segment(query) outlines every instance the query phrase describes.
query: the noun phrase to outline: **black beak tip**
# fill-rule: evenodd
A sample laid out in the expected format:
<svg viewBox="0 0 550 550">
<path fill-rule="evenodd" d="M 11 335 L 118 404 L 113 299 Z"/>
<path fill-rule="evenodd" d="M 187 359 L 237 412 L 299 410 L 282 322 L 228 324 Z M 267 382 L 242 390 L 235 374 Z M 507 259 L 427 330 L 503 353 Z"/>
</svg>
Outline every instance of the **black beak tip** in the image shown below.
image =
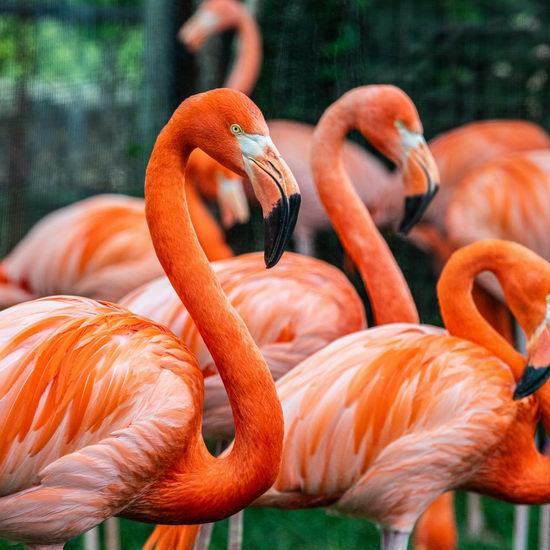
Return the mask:
<svg viewBox="0 0 550 550">
<path fill-rule="evenodd" d="M 403 218 L 398 228 L 398 232 L 403 235 L 407 235 L 411 230 L 420 220 L 425 211 L 428 207 L 438 190 L 438 185 L 434 185 L 433 190 L 428 192 L 428 193 L 410 196 L 405 198 L 405 210 Z"/>
<path fill-rule="evenodd" d="M 513 399 L 516 400 L 522 399 L 529 396 L 538 390 L 550 377 L 550 366 L 546 367 L 536 368 L 531 366 L 527 366 L 522 377 L 518 383 L 514 392 Z"/>
<path fill-rule="evenodd" d="M 295 227 L 298 215 L 301 199 L 300 194 L 293 194 L 289 198 L 281 197 L 264 220 L 264 261 L 267 269 L 274 267 L 278 262 L 282 256 Z"/>
</svg>

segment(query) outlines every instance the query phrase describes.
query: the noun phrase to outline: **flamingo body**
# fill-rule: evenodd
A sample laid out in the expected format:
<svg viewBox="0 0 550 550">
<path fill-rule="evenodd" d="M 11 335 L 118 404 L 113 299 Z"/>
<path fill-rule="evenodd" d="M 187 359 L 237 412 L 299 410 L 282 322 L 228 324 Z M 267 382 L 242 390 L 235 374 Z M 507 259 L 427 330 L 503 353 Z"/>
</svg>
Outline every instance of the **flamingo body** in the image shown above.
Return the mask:
<svg viewBox="0 0 550 550">
<path fill-rule="evenodd" d="M 319 499 L 345 513 L 367 518 L 400 531 L 410 532 L 420 513 L 440 494 L 461 484 L 492 447 L 497 444 L 504 428 L 513 418 L 510 398 L 514 383 L 510 368 L 479 346 L 446 335 L 442 330 L 432 327 L 396 324 L 363 331 L 340 339 L 308 359 L 278 382 L 277 389 L 284 410 L 285 428 L 283 463 L 275 485 L 256 503 L 272 506 L 287 506 L 289 500 L 299 507 L 311 505 L 312 501 Z"/>
<path fill-rule="evenodd" d="M 265 358 L 275 379 L 279 378 L 301 361 L 337 338 L 365 327 L 365 315 L 362 303 L 354 288 L 340 271 L 322 261 L 290 253 L 285 254 L 276 268 L 266 271 L 261 253 L 252 253 L 211 264 L 226 294 L 246 324 Z M 206 392 L 204 430 L 209 436 L 228 439 L 234 432 L 231 411 L 220 379 L 215 373 L 212 359 L 192 320 L 166 278 L 161 278 L 133 291 L 121 303 L 133 312 L 148 317 L 169 328 L 185 342 L 196 356 L 206 376 L 205 387 Z"/>
<path fill-rule="evenodd" d="M 490 120 L 469 123 L 444 133 L 431 140 L 430 147 L 439 168 L 441 179 L 441 189 L 431 205 L 427 210 L 423 221 L 434 225 L 441 234 L 445 236 L 445 218 L 448 206 L 455 189 L 461 180 L 472 170 L 490 160 L 504 154 L 537 149 L 550 148 L 550 136 L 540 127 L 530 122 L 519 120 Z"/>
<path fill-rule="evenodd" d="M 515 417 L 516 409 L 511 397 L 515 381 L 508 366 L 485 349 L 470 342 L 449 336 L 444 330 L 424 325 L 392 324 L 351 334 L 336 341 L 307 359 L 277 382 L 276 387 L 284 412 L 285 432 L 282 464 L 276 483 L 252 505 L 292 509 L 329 506 L 345 514 L 368 519 L 403 533 L 410 532 L 420 514 L 439 495 L 466 482 L 498 444 Z M 145 548 L 186 549 L 197 530 L 192 526 L 179 527 L 158 526 Z"/>
<path fill-rule="evenodd" d="M 548 240 L 547 206 L 550 202 L 550 149 L 515 153 L 502 156 L 488 162 L 469 173 L 458 185 L 449 206 L 446 219 L 446 228 L 449 240 L 456 249 L 484 238 L 501 238 L 522 244 L 546 259 L 550 259 L 550 244 Z M 490 283 L 484 279 L 492 294 L 502 299 L 502 293 L 498 286 Z"/>
<path fill-rule="evenodd" d="M 61 543 L 121 511 L 137 496 L 143 493 L 181 453 L 187 441 L 183 435 L 195 416 L 200 416 L 202 377 L 195 358 L 169 331 L 118 306 L 77 297 L 52 297 L 24 303 L 0 313 L 0 412 L 3 428 L 0 450 L 0 536 L 29 543 Z"/>
<path fill-rule="evenodd" d="M 71 294 L 116 301 L 132 289 L 162 274 L 162 269 L 156 257 L 146 223 L 143 199 L 119 195 L 99 195 L 60 209 L 44 217 L 0 264 L 0 307 L 6 307 L 27 299 L 56 294 Z"/>
</svg>

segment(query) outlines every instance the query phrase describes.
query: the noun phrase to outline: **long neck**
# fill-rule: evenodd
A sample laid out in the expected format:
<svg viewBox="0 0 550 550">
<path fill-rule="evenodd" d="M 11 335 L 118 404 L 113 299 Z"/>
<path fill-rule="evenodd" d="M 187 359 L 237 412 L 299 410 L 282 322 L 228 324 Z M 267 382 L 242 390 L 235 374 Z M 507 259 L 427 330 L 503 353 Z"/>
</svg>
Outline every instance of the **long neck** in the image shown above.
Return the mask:
<svg viewBox="0 0 550 550">
<path fill-rule="evenodd" d="M 224 86 L 238 90 L 248 95 L 251 94 L 258 79 L 262 60 L 262 48 L 260 32 L 257 24 L 244 6 L 240 10 L 241 14 L 238 25 L 238 52 L 231 72 L 227 78 Z"/>
<path fill-rule="evenodd" d="M 516 381 L 521 378 L 525 365 L 525 358 L 512 347 L 509 342 L 498 333 L 486 320 L 479 311 L 474 301 L 473 292 L 474 281 L 477 275 L 484 271 L 491 271 L 502 285 L 509 277 L 519 277 L 521 272 L 520 260 L 507 253 L 507 248 L 486 246 L 479 246 L 483 244 L 478 242 L 478 246 L 465 252 L 461 250 L 447 264 L 438 283 L 438 294 L 443 321 L 450 334 L 478 344 L 489 350 L 509 365 Z"/>
<path fill-rule="evenodd" d="M 486 240 L 457 251 L 446 265 L 439 280 L 437 289 L 443 321 L 450 334 L 473 342 L 484 347 L 508 364 L 516 381 L 521 378 L 526 364 L 525 358 L 512 347 L 510 343 L 497 332 L 480 313 L 475 304 L 472 292 L 475 276 L 484 271 L 489 271 L 494 274 L 502 287 L 507 303 L 511 308 L 518 322 L 528 337 L 532 335 L 540 319 L 533 318 L 532 312 L 522 305 L 529 302 L 545 304 L 550 276 L 550 268 L 546 262 L 531 252 L 511 242 L 491 240 Z M 550 430 L 550 384 L 546 383 L 537 391 L 536 397 L 542 413 L 542 419 L 546 429 Z M 521 297 L 520 303 L 517 297 Z"/>
<path fill-rule="evenodd" d="M 364 284 L 367 289 L 376 324 L 399 322 L 419 323 L 417 310 L 403 275 L 393 257 L 387 244 L 378 231 L 370 215 L 353 186 L 344 168 L 342 158 L 342 147 L 348 132 L 355 128 L 359 108 L 368 109 L 363 92 L 359 95 L 352 91 L 346 94 L 325 112 L 318 125 L 314 135 L 311 152 L 312 170 L 319 195 L 333 226 L 345 249 L 359 269 Z"/>
<path fill-rule="evenodd" d="M 546 504 L 550 502 L 550 457 L 540 454 L 535 446 L 535 429 L 537 422 L 537 408 L 533 398 L 527 402 L 519 402 L 516 415 L 497 447 L 493 451 L 469 481 L 461 488 L 478 492 L 486 495 L 516 503 L 531 504 Z"/>
<path fill-rule="evenodd" d="M 207 451 L 200 433 L 200 417 L 174 482 L 162 487 L 155 501 L 160 522 L 170 523 L 174 521 L 197 522 L 209 521 L 233 513 L 267 490 L 277 476 L 282 450 L 283 424 L 282 413 L 271 375 L 263 358 L 244 323 L 228 301 L 200 246 L 190 220 L 182 181 L 186 162 L 192 147 L 186 140 L 189 135 L 194 135 L 193 120 L 184 103 L 159 135 L 146 173 L 146 215 L 157 255 L 172 285 L 192 317 L 214 360 L 226 389 L 234 416 L 236 435 L 232 451 L 224 458 L 214 458 Z"/>
</svg>

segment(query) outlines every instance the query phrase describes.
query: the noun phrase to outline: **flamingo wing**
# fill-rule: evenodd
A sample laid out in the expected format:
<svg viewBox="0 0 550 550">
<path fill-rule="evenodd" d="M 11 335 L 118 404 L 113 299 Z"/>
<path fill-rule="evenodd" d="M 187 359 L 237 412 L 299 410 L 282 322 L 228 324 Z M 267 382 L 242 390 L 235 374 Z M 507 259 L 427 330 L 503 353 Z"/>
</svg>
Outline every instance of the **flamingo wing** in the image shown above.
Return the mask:
<svg viewBox="0 0 550 550">
<path fill-rule="evenodd" d="M 446 222 L 449 239 L 455 247 L 462 247 L 484 238 L 498 238 L 517 242 L 533 250 L 546 259 L 550 259 L 550 243 L 548 239 L 547 205 L 550 204 L 550 149 L 504 155 L 486 163 L 468 174 L 457 187 L 449 206 Z M 494 276 L 487 273 L 480 275 L 479 281 L 495 297 L 504 300 L 500 287 Z"/>
<path fill-rule="evenodd" d="M 26 290 L 34 296 L 46 296 L 52 294 L 74 294 L 115 301 L 137 286 L 161 275 L 163 271 L 156 257 L 146 224 L 143 199 L 116 195 L 99 195 L 53 212 L 41 220 L 2 262 L 2 270 L 7 281 Z"/>
<path fill-rule="evenodd" d="M 467 342 L 447 336 L 442 330 L 431 327 L 407 325 L 389 325 L 349 335 L 333 343 L 299 365 L 276 383 L 286 419 L 283 462 L 277 482 L 257 503 L 261 505 L 296 507 L 331 504 L 346 513 L 369 518 L 385 525 L 404 530 L 411 529 L 420 511 L 449 487 L 460 482 L 465 462 L 474 467 L 497 442 L 513 415 L 510 399 L 514 385 L 509 369 L 485 350 Z"/>
<path fill-rule="evenodd" d="M 288 253 L 274 269 L 265 270 L 262 254 L 254 253 L 212 264 L 225 292 L 247 325 L 266 360 L 276 380 L 304 359 L 341 336 L 364 328 L 365 321 L 363 305 L 354 288 L 339 270 L 316 259 Z M 227 438 L 233 433 L 233 421 L 225 390 L 220 378 L 216 373 L 212 359 L 192 320 L 166 278 L 161 278 L 136 290 L 122 300 L 123 305 L 132 311 L 151 318 L 169 328 L 183 340 L 197 357 L 205 375 L 205 407 L 204 430 L 209 436 Z"/>
<path fill-rule="evenodd" d="M 76 297 L 54 297 L 21 304 L 0 313 L 0 423 L 3 427 L 0 445 L 0 536 L 25 542 L 63 542 L 122 510 L 182 454 L 186 429 L 201 410 L 202 377 L 194 358 L 170 332 L 117 306 Z"/>
</svg>

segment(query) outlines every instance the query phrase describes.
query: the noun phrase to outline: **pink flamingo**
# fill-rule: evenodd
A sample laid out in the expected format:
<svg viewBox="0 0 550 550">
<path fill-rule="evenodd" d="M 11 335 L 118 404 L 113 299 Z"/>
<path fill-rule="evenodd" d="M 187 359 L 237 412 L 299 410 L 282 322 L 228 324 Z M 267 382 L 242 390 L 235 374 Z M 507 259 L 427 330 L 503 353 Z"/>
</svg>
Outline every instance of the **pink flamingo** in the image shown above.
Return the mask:
<svg viewBox="0 0 550 550">
<path fill-rule="evenodd" d="M 52 294 L 71 294 L 116 301 L 136 287 L 161 275 L 163 271 L 156 257 L 145 219 L 145 205 L 143 199 L 113 194 L 105 194 L 86 199 L 58 210 L 43 218 L 0 264 L 0 309 L 31 299 Z M 242 180 L 201 151 L 197 150 L 191 155 L 187 171 L 186 188 L 189 211 L 201 245 L 211 260 L 227 258 L 233 255 L 217 223 L 205 207 L 195 189 L 198 180 L 208 187 L 226 186 L 222 210 L 226 216 L 243 216 L 241 193 Z"/>
</svg>

